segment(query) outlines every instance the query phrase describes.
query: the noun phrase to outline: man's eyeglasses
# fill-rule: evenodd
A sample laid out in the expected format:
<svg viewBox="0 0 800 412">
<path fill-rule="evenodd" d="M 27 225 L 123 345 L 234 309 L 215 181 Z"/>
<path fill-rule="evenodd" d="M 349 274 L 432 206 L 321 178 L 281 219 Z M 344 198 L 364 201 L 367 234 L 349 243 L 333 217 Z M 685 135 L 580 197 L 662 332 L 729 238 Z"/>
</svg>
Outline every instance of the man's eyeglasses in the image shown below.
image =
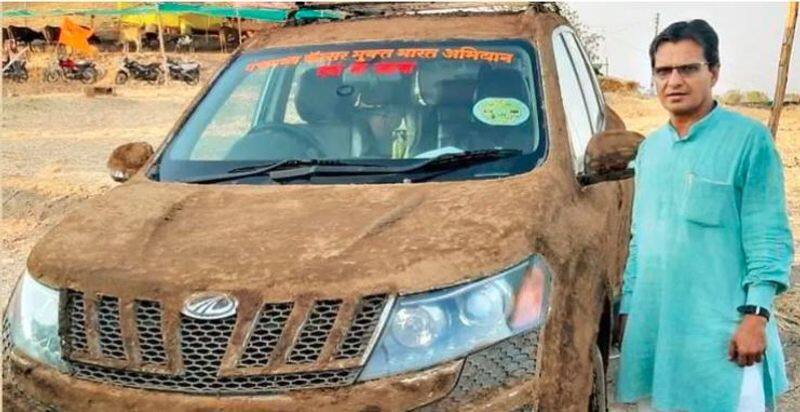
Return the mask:
<svg viewBox="0 0 800 412">
<path fill-rule="evenodd" d="M 669 78 L 674 70 L 677 70 L 679 75 L 684 78 L 693 76 L 698 73 L 703 66 L 709 64 L 706 62 L 698 62 L 689 64 L 674 66 L 667 66 L 655 67 L 653 70 L 653 75 L 659 79 L 662 80 Z"/>
</svg>

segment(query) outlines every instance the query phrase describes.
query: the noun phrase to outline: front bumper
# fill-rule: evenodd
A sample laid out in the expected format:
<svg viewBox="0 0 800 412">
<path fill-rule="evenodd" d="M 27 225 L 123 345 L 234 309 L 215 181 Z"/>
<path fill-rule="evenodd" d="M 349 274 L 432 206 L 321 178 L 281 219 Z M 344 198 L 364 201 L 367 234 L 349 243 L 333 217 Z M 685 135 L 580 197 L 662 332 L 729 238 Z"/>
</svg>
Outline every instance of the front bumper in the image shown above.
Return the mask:
<svg viewBox="0 0 800 412">
<path fill-rule="evenodd" d="M 176 410 L 298 411 L 321 410 L 377 411 L 415 410 L 428 412 L 450 410 L 533 411 L 536 397 L 536 333 L 511 338 L 469 356 L 465 359 L 451 362 L 424 371 L 365 382 L 343 388 L 301 390 L 269 395 L 237 396 L 206 396 L 128 388 L 78 379 L 37 363 L 16 352 L 7 350 L 3 368 L 3 407 L 10 411 L 131 411 Z"/>
</svg>

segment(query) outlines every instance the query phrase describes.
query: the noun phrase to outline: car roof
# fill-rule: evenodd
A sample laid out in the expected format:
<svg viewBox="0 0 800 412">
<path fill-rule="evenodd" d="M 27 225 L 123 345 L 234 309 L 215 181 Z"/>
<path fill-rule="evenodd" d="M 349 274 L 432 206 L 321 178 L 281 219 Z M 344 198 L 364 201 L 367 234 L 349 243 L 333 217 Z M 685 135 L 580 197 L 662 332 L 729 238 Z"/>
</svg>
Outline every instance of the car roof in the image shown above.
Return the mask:
<svg viewBox="0 0 800 412">
<path fill-rule="evenodd" d="M 533 41 L 536 35 L 549 35 L 553 28 L 568 23 L 558 12 L 548 8 L 536 7 L 527 7 L 523 9 L 492 11 L 464 9 L 454 9 L 416 10 L 412 12 L 358 15 L 338 21 L 313 23 L 279 27 L 259 34 L 243 46 L 242 51 L 246 52 L 271 48 L 370 41 L 467 39 L 488 39 L 521 38 Z"/>
</svg>

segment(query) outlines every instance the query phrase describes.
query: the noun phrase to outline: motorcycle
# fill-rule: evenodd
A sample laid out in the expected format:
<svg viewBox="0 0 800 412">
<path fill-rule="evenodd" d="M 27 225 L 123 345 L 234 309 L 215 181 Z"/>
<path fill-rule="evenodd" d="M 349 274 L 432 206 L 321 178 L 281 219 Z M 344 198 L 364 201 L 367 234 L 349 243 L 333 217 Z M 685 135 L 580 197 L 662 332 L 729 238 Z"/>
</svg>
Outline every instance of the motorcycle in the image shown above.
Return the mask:
<svg viewBox="0 0 800 412">
<path fill-rule="evenodd" d="M 131 78 L 146 81 L 151 84 L 162 84 L 164 81 L 163 71 L 159 63 L 152 63 L 144 64 L 132 59 L 124 57 L 120 64 L 119 68 L 115 77 L 115 83 L 120 85 L 125 83 Z"/>
<path fill-rule="evenodd" d="M 80 60 L 76 61 L 70 58 L 59 58 L 57 64 L 52 65 L 45 70 L 44 75 L 44 80 L 51 83 L 60 79 L 69 80 L 79 80 L 85 84 L 90 84 L 96 82 L 100 74 L 94 62 L 86 60 Z"/>
<path fill-rule="evenodd" d="M 190 85 L 195 85 L 199 82 L 200 76 L 200 64 L 197 62 L 185 62 L 172 59 L 168 59 L 168 66 L 170 77 L 170 79 L 183 81 Z"/>
<path fill-rule="evenodd" d="M 16 60 L 10 64 L 9 64 L 7 60 L 3 62 L 3 71 L 2 76 L 9 79 L 19 83 L 26 82 L 28 79 L 28 72 L 26 66 L 26 62 L 23 60 Z"/>
</svg>

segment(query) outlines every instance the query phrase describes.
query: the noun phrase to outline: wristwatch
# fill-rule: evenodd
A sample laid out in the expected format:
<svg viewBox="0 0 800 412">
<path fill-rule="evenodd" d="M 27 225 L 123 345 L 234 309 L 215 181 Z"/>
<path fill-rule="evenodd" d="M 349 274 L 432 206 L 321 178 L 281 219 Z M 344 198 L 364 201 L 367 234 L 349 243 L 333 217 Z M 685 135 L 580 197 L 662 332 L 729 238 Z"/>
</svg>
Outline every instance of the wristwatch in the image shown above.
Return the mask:
<svg viewBox="0 0 800 412">
<path fill-rule="evenodd" d="M 770 312 L 765 308 L 760 306 L 754 305 L 742 305 L 737 308 L 738 311 L 743 314 L 751 314 L 763 317 L 769 321 L 770 316 Z"/>
</svg>

